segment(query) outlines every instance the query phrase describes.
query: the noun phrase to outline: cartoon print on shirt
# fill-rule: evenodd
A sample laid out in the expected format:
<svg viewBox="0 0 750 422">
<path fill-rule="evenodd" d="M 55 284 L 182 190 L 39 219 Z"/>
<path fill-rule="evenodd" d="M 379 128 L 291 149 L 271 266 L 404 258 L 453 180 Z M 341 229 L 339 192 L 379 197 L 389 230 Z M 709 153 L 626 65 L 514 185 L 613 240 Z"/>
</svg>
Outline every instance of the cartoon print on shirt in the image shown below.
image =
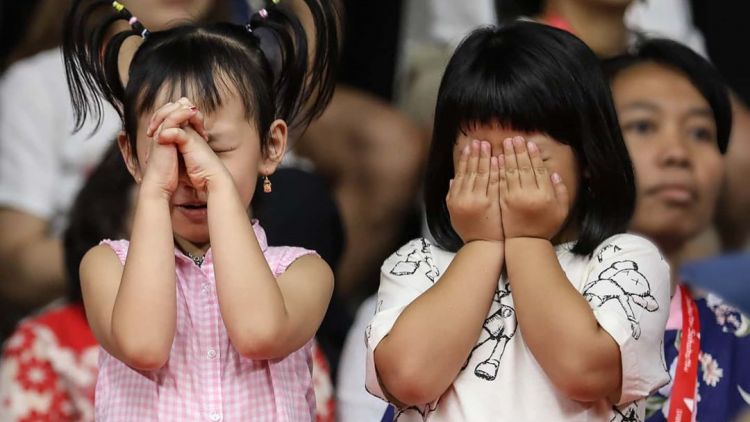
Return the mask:
<svg viewBox="0 0 750 422">
<path fill-rule="evenodd" d="M 631 404 L 621 409 L 614 407 L 612 408 L 615 415 L 609 422 L 642 422 L 638 415 L 638 408 L 636 404 Z"/>
<path fill-rule="evenodd" d="M 614 254 L 615 254 L 623 249 L 615 244 L 608 244 L 603 247 L 602 247 L 600 251 L 597 255 L 597 259 L 599 263 L 603 262 L 607 255 Z"/>
<path fill-rule="evenodd" d="M 394 422 L 398 422 L 399 419 L 402 415 L 414 412 L 417 412 L 422 418 L 424 420 L 428 414 L 437 410 L 437 402 L 433 402 L 435 403 L 430 403 L 421 407 L 421 408 L 417 406 L 413 406 L 398 410 L 394 418 Z"/>
<path fill-rule="evenodd" d="M 397 251 L 395 255 L 399 257 L 403 257 L 403 259 L 397 262 L 390 271 L 391 275 L 398 276 L 414 275 L 420 267 L 424 267 L 425 275 L 432 283 L 439 275 L 439 271 L 435 265 L 431 256 L 430 247 L 430 242 L 426 239 L 422 238 L 408 243 L 404 247 Z"/>
<path fill-rule="evenodd" d="M 475 366 L 474 373 L 477 377 L 490 381 L 495 380 L 497 376 L 500 362 L 509 341 L 515 335 L 517 328 L 517 323 L 516 314 L 514 308 L 502 303 L 502 299 L 511 295 L 510 286 L 506 284 L 503 289 L 499 288 L 495 291 L 495 296 L 493 300 L 493 307 L 497 305 L 497 308 L 484 322 L 478 343 L 474 347 L 468 357 L 464 368 L 465 368 L 475 351 L 489 341 L 492 346 L 491 352 L 487 358 Z"/>
<path fill-rule="evenodd" d="M 638 271 L 638 265 L 632 261 L 618 261 L 599 274 L 598 279 L 590 281 L 583 288 L 583 295 L 593 307 L 600 307 L 611 300 L 617 300 L 625 312 L 631 325 L 632 337 L 637 340 L 641 335 L 640 326 L 632 306 L 636 305 L 649 312 L 653 312 L 659 309 L 659 305 L 650 290 L 650 284 L 644 275 Z"/>
</svg>

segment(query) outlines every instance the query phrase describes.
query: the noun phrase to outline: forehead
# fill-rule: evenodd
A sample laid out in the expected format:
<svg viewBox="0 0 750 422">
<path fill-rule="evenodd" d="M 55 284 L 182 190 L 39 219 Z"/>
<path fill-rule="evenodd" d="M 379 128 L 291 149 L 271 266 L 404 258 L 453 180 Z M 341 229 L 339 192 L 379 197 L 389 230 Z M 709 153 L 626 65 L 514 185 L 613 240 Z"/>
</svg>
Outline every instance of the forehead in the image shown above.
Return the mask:
<svg viewBox="0 0 750 422">
<path fill-rule="evenodd" d="M 500 146 L 504 139 L 517 136 L 521 136 L 528 141 L 533 141 L 541 148 L 557 146 L 567 146 L 557 141 L 545 133 L 537 132 L 526 132 L 504 127 L 497 123 L 491 123 L 487 124 L 476 124 L 466 125 L 459 134 L 459 142 L 462 138 L 468 140 L 477 139 L 477 140 L 490 142 L 494 146 Z"/>
<path fill-rule="evenodd" d="M 615 103 L 620 111 L 633 103 L 647 103 L 651 106 L 658 109 L 681 112 L 693 110 L 697 108 L 711 109 L 708 102 L 688 78 L 681 72 L 661 64 L 653 63 L 641 63 L 624 70 L 618 74 L 612 83 L 612 91 Z"/>
</svg>

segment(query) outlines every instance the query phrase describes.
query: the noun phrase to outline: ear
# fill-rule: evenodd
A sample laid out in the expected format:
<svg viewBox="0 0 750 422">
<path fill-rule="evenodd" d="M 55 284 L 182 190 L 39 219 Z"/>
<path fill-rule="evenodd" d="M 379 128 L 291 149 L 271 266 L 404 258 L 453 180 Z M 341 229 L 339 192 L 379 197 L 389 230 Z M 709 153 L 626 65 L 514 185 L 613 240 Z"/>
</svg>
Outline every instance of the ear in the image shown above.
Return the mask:
<svg viewBox="0 0 750 422">
<path fill-rule="evenodd" d="M 278 119 L 271 124 L 268 134 L 268 143 L 266 147 L 259 166 L 259 174 L 266 176 L 273 174 L 280 163 L 284 155 L 287 143 L 288 133 L 288 126 L 284 120 Z"/>
<path fill-rule="evenodd" d="M 120 131 L 117 136 L 117 141 L 121 154 L 129 172 L 137 183 L 141 183 L 142 177 L 140 170 L 140 166 L 138 165 L 136 152 L 132 150 L 128 137 L 124 131 Z"/>
</svg>

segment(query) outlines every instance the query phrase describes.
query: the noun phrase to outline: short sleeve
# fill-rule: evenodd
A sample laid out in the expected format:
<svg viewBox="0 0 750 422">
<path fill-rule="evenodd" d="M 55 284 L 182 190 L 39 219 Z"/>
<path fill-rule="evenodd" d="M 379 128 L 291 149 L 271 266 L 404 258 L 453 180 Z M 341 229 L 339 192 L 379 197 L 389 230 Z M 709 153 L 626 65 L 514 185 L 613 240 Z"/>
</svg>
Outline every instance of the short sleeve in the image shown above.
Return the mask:
<svg viewBox="0 0 750 422">
<path fill-rule="evenodd" d="M 112 248 L 115 253 L 124 267 L 126 260 L 127 256 L 129 247 L 129 241 L 124 239 L 116 240 L 105 239 L 100 242 L 100 244 L 105 244 Z"/>
<path fill-rule="evenodd" d="M 310 255 L 320 256 L 315 251 L 299 247 L 270 247 L 266 255 L 272 255 L 274 258 L 267 256 L 268 260 L 273 262 L 272 271 L 275 276 L 278 277 L 283 274 L 292 263 L 303 256 Z"/>
<path fill-rule="evenodd" d="M 45 219 L 51 218 L 54 213 L 54 203 L 59 183 L 60 163 L 58 152 L 67 129 L 63 127 L 69 105 L 54 98 L 54 90 L 50 90 L 39 61 L 33 59 L 17 63 L 8 70 L 0 83 L 0 205 L 24 211 Z M 64 71 L 61 65 L 59 72 Z"/>
<path fill-rule="evenodd" d="M 387 400 L 379 384 L 374 363 L 374 351 L 380 342 L 390 331 L 403 310 L 413 301 L 432 286 L 440 275 L 432 257 L 432 246 L 427 239 L 422 238 L 410 241 L 387 259 L 381 267 L 381 275 L 375 314 L 365 332 L 365 339 L 367 346 L 367 364 L 366 387 L 369 392 L 385 400 Z"/>
<path fill-rule="evenodd" d="M 595 251 L 589 265 L 588 276 L 581 293 L 589 303 L 600 326 L 610 334 L 620 347 L 623 374 L 620 404 L 631 402 L 646 397 L 670 380 L 663 356 L 663 338 L 670 305 L 670 274 L 669 265 L 653 243 L 639 236 L 624 234 L 607 239 Z"/>
</svg>

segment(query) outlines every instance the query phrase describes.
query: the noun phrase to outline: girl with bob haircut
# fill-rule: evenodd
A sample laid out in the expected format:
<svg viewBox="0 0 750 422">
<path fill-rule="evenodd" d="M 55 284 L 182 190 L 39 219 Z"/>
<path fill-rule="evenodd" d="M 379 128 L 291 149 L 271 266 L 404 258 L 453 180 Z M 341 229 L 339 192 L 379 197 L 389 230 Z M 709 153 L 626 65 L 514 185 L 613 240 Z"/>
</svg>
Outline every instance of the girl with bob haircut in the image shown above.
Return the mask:
<svg viewBox="0 0 750 422">
<path fill-rule="evenodd" d="M 425 197 L 428 223 L 435 242 L 420 238 L 408 243 L 383 263 L 376 315 L 367 329 L 369 391 L 398 406 L 397 421 L 488 421 L 505 420 L 616 421 L 643 419 L 646 397 L 669 380 L 662 359 L 662 337 L 669 305 L 669 268 L 655 246 L 644 238 L 624 233 L 634 208 L 634 177 L 607 85 L 594 54 L 579 39 L 563 31 L 537 23 L 519 22 L 502 27 L 477 29 L 461 43 L 449 63 L 438 93 L 433 141 L 426 176 Z"/>
<path fill-rule="evenodd" d="M 167 30 L 150 32 L 117 1 L 76 0 L 67 20 L 64 49 L 67 74 L 78 122 L 101 115 L 101 96 L 119 112 L 124 127 L 117 140 L 126 166 L 138 185 L 130 240 L 106 240 L 89 251 L 81 262 L 80 275 L 85 311 L 94 335 L 101 345 L 95 407 L 97 421 L 169 420 L 173 421 L 266 420 L 299 422 L 314 420 L 315 404 L 311 370 L 312 339 L 321 322 L 331 296 L 333 279 L 329 266 L 312 251 L 291 247 L 269 247 L 260 224 L 249 217 L 252 198 L 259 179 L 269 192 L 271 176 L 284 155 L 289 127 L 303 128 L 322 112 L 331 97 L 335 64 L 338 53 L 338 13 L 332 1 L 318 0 L 299 1 L 309 14 L 314 47 L 310 50 L 306 30 L 286 2 L 273 1 L 253 15 L 248 25 L 221 24 L 186 24 Z M 142 39 L 123 78 L 118 69 L 118 59 L 124 43 Z"/>
</svg>

